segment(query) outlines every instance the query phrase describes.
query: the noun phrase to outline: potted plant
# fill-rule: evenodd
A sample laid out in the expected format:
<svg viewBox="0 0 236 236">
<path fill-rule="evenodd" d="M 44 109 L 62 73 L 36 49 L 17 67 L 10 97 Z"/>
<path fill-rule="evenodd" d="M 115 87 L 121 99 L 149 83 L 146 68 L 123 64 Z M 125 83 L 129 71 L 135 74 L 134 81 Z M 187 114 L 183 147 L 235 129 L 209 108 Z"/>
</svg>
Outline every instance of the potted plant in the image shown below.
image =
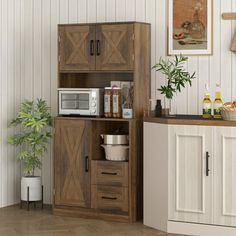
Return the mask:
<svg viewBox="0 0 236 236">
<path fill-rule="evenodd" d="M 22 103 L 19 111 L 16 118 L 11 123 L 12 126 L 21 126 L 21 131 L 17 134 L 8 138 L 7 142 L 10 144 L 22 147 L 16 158 L 23 163 L 24 171 L 24 175 L 21 180 L 21 200 L 26 201 L 38 201 L 42 200 L 41 176 L 34 176 L 34 172 L 36 168 L 41 168 L 42 164 L 40 159 L 46 151 L 46 146 L 48 142 L 51 137 L 51 133 L 48 127 L 52 126 L 52 118 L 48 107 L 46 101 L 38 98 L 36 102 L 27 100 Z M 28 200 L 27 193 L 27 187 L 29 187 L 29 198 Z"/>
<path fill-rule="evenodd" d="M 155 65 L 153 67 L 156 71 L 160 71 L 162 74 L 166 76 L 167 81 L 166 85 L 162 85 L 158 90 L 159 91 L 165 96 L 164 99 L 165 114 L 168 115 L 175 115 L 176 113 L 176 108 L 175 101 L 172 100 L 175 98 L 177 92 L 181 92 L 182 88 L 185 88 L 186 84 L 188 84 L 192 87 L 192 81 L 195 77 L 195 71 L 192 75 L 184 68 L 184 64 L 187 62 L 188 58 L 180 54 L 181 55 L 175 55 L 174 59 L 169 59 L 165 60 L 161 58 L 160 58 L 159 62 Z"/>
</svg>

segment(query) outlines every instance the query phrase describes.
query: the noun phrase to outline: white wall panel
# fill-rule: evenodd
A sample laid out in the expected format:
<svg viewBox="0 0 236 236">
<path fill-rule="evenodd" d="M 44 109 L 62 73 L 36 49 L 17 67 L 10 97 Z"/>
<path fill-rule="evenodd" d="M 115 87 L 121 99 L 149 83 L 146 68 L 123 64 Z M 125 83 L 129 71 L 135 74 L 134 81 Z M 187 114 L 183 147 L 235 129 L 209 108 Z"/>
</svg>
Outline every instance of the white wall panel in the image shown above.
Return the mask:
<svg viewBox="0 0 236 236">
<path fill-rule="evenodd" d="M 78 1 L 76 0 L 69 0 L 69 22 L 72 23 L 77 23 L 78 17 Z"/>
<path fill-rule="evenodd" d="M 19 181 L 20 171 L 19 164 L 15 164 L 14 157 L 18 150 L 6 145 L 6 138 L 9 134 L 13 134 L 17 130 L 8 128 L 9 122 L 17 112 L 20 102 L 26 98 L 30 99 L 40 97 L 46 98 L 52 109 L 52 114 L 56 116 L 57 108 L 57 23 L 75 23 L 113 21 L 145 21 L 151 23 L 152 66 L 162 57 L 166 59 L 167 45 L 167 0 L 0 0 L 0 118 L 0 207 L 15 203 L 19 198 Z M 214 37 L 214 47 L 213 56 L 206 56 L 190 57 L 186 66 L 190 72 L 196 71 L 197 77 L 191 88 L 187 88 L 177 99 L 179 113 L 200 114 L 203 94 L 205 90 L 205 83 L 209 83 L 212 100 L 214 95 L 215 84 L 220 82 L 222 87 L 222 93 L 224 100 L 236 99 L 236 54 L 229 51 L 232 37 L 236 28 L 236 21 L 223 21 L 220 14 L 225 11 L 236 11 L 236 0 L 214 0 Z M 43 162 L 43 170 L 36 173 L 42 174 L 45 187 L 45 198 L 47 203 L 51 202 L 52 174 L 52 142 Z M 157 90 L 165 81 L 163 75 L 152 70 L 151 77 L 151 97 L 155 99 L 163 98 Z"/>
<path fill-rule="evenodd" d="M 133 21 L 136 17 L 136 1 L 134 0 L 126 0 L 126 21 Z"/>
<path fill-rule="evenodd" d="M 106 21 L 116 21 L 116 0 L 106 0 Z M 99 4 L 99 0 L 98 0 L 98 4 Z"/>
<path fill-rule="evenodd" d="M 5 145 L 8 130 L 7 125 L 8 127 L 8 108 L 7 110 L 8 104 L 7 100 L 8 96 L 8 45 L 9 47 L 8 38 L 8 23 L 9 25 L 7 14 L 8 16 L 8 1 L 2 1 L 1 8 L 2 6 L 1 13 L 1 48 L 1 60 L 2 64 L 1 69 L 1 78 L 5 78 L 2 81 L 1 85 L 2 107 L 1 105 L 2 110 L 1 119 L 1 140 L 2 144 L 1 153 L 1 180 L 2 184 L 1 189 L 2 193 L 6 193 L 2 195 L 2 204 L 7 206 L 8 202 L 8 169 L 10 169 L 8 165 L 8 156 L 7 158 L 8 150 L 6 143 Z"/>
<path fill-rule="evenodd" d="M 97 0 L 89 0 L 88 3 L 88 9 L 87 7 L 88 13 L 87 11 L 88 17 L 88 22 L 96 22 L 97 16 L 97 8 L 96 10 L 97 6 Z"/>
<path fill-rule="evenodd" d="M 221 64 L 219 65 L 221 68 L 221 84 L 223 92 L 223 98 L 224 100 L 228 100 L 232 99 L 232 54 L 229 49 L 231 44 L 232 38 L 232 22 L 227 20 L 222 20 L 221 23 Z M 221 10 L 224 12 L 230 12 L 232 8 L 232 2 L 230 1 L 226 1 L 222 2 L 221 0 Z M 236 55 L 235 53 L 234 56 Z"/>
<path fill-rule="evenodd" d="M 95 19 L 99 22 L 105 22 L 106 20 L 106 0 L 98 0 L 99 2 L 99 4 L 97 4 L 96 14 L 96 18 L 98 19 Z"/>
<path fill-rule="evenodd" d="M 128 0 L 116 0 L 116 13 L 117 21 L 126 21 L 126 1 Z"/>
</svg>

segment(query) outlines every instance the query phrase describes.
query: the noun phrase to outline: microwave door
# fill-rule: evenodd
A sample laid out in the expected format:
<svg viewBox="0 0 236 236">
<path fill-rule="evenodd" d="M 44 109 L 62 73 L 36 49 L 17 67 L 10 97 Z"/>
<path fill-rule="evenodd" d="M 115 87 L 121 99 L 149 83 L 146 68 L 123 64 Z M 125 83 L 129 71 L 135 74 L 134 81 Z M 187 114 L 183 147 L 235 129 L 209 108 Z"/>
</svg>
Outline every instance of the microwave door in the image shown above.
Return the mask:
<svg viewBox="0 0 236 236">
<path fill-rule="evenodd" d="M 77 108 L 77 93 L 72 92 L 68 92 L 64 93 L 65 92 L 60 92 L 59 98 L 60 110 L 60 114 L 64 114 L 67 115 L 72 114 L 76 114 Z"/>
<path fill-rule="evenodd" d="M 89 115 L 90 113 L 90 94 L 89 92 L 86 92 L 78 94 L 77 105 L 78 110 L 81 115 Z"/>
</svg>

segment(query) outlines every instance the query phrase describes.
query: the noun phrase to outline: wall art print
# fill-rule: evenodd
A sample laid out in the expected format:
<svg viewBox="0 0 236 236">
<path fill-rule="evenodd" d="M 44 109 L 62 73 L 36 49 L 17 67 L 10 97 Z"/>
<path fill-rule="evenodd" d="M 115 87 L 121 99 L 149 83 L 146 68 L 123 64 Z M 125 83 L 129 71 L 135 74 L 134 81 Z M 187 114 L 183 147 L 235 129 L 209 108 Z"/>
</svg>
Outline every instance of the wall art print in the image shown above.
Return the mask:
<svg viewBox="0 0 236 236">
<path fill-rule="evenodd" d="M 213 45 L 212 40 L 212 0 L 169 0 L 168 9 L 168 54 L 171 55 L 179 54 L 190 55 L 208 55 L 212 54 L 212 49 Z"/>
</svg>

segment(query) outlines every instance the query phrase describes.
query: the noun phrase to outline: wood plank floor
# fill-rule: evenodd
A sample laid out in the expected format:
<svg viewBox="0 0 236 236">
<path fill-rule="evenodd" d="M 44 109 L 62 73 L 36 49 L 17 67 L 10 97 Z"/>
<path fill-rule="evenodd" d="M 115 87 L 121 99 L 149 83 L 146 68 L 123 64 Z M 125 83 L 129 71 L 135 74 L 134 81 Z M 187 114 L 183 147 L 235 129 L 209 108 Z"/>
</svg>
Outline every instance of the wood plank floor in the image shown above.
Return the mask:
<svg viewBox="0 0 236 236">
<path fill-rule="evenodd" d="M 99 220 L 91 220 L 79 218 L 64 217 L 54 216 L 50 209 L 46 209 L 42 210 L 38 209 L 31 209 L 29 212 L 25 209 L 19 209 L 19 206 L 13 206 L 9 207 L 0 209 L 0 236 L 162 236 L 166 235 L 171 236 L 171 234 L 166 234 L 162 232 L 149 228 L 140 223 L 131 224 L 121 223 L 107 222 Z"/>
</svg>

